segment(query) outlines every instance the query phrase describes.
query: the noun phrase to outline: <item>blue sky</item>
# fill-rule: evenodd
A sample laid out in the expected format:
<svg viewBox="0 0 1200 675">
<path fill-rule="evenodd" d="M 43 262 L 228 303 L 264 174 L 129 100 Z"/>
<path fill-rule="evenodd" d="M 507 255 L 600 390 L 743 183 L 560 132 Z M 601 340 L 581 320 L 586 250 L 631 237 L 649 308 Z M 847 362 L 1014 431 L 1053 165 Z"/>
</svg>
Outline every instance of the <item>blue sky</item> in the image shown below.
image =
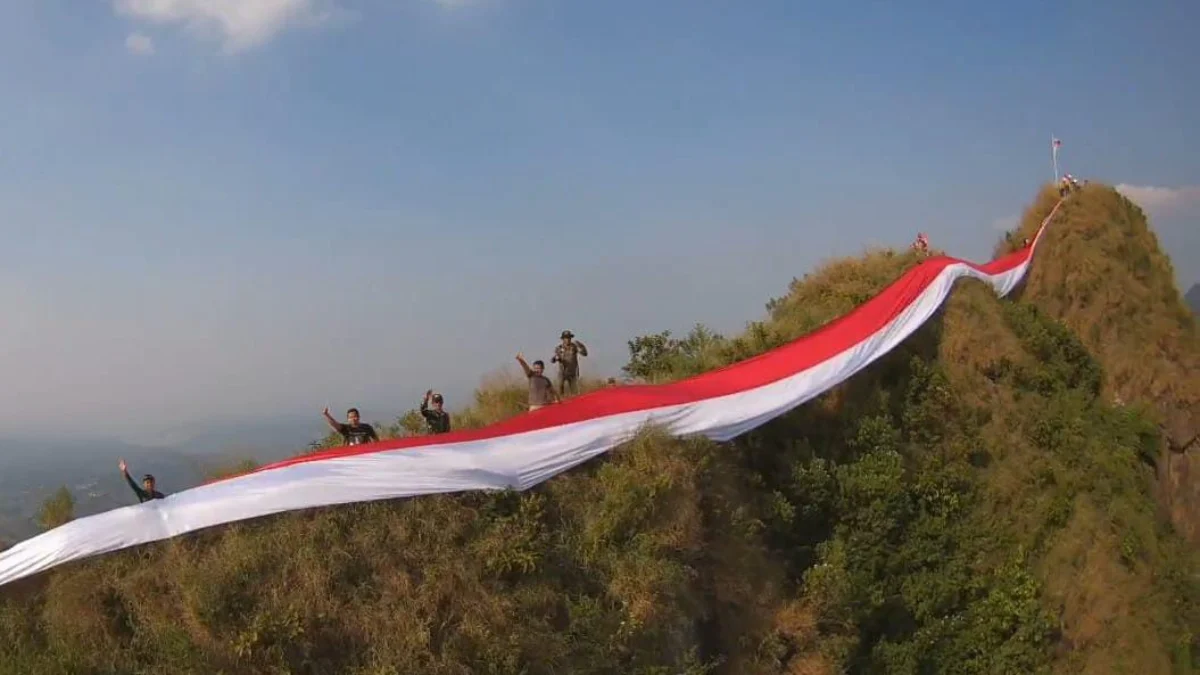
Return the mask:
<svg viewBox="0 0 1200 675">
<path fill-rule="evenodd" d="M 763 303 L 821 260 L 876 245 L 905 246 L 919 229 L 953 254 L 981 259 L 1050 173 L 1049 134 L 1063 138 L 1062 166 L 1077 175 L 1119 184 L 1147 207 L 1184 283 L 1200 281 L 1200 136 L 1194 133 L 1200 9 L 1194 2 L 1098 3 L 846 3 L 820 11 L 797 2 L 485 0 L 44 0 L 10 6 L 0 27 L 0 299 L 9 314 L 0 329 L 0 433 L 154 435 L 184 425 L 362 407 L 367 419 L 388 420 L 434 386 L 456 407 L 486 372 L 514 368 L 513 353 L 547 357 L 561 328 L 572 328 L 593 351 L 587 371 L 616 375 L 634 335 L 701 322 L 730 333 L 763 314 Z"/>
</svg>

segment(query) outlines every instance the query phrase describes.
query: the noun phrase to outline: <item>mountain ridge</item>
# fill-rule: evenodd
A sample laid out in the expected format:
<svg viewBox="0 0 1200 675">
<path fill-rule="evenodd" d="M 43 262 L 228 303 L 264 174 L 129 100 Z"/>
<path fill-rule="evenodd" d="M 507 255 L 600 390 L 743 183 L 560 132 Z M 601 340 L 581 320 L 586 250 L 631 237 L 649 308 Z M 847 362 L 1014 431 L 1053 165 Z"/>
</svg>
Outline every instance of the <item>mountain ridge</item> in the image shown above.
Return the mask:
<svg viewBox="0 0 1200 675">
<path fill-rule="evenodd" d="M 120 672 L 136 670 L 255 672 L 483 672 L 994 673 L 1194 672 L 1199 666 L 1200 602 L 1195 551 L 1183 537 L 1191 511 L 1164 506 L 1185 498 L 1164 475 L 1173 440 L 1191 425 L 1191 388 L 1175 377 L 1200 345 L 1179 315 L 1180 296 L 1143 217 L 1106 186 L 1092 184 L 1070 198 L 1035 256 L 1029 278 L 1011 299 L 1000 300 L 978 282 L 961 282 L 933 320 L 890 353 L 833 391 L 727 444 L 667 438 L 651 429 L 613 452 L 523 493 L 466 494 L 343 506 L 263 518 L 66 566 L 0 592 L 0 672 Z M 664 382 L 720 367 L 785 343 L 843 315 L 923 259 L 915 251 L 880 251 L 833 260 L 799 279 L 739 336 L 725 337 L 700 327 L 683 337 L 641 336 L 631 341 L 629 371 L 645 379 Z M 471 408 L 454 412 L 462 425 L 479 426 L 520 413 L 525 393 L 518 382 L 481 387 Z M 999 250 L 1011 250 L 1048 211 L 1054 191 L 1042 191 Z M 414 423 L 408 414 L 388 434 Z"/>
</svg>

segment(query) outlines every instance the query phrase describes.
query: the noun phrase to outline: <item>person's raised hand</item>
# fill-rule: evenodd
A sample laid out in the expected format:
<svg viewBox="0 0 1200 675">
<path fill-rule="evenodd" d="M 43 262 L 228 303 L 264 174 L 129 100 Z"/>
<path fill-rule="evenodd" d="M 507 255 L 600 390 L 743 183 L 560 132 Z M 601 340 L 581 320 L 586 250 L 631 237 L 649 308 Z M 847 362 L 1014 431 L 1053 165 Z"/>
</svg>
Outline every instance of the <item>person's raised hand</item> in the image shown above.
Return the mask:
<svg viewBox="0 0 1200 675">
<path fill-rule="evenodd" d="M 121 458 L 118 465 L 120 470 L 123 474 L 127 472 L 127 465 L 125 461 Z"/>
</svg>

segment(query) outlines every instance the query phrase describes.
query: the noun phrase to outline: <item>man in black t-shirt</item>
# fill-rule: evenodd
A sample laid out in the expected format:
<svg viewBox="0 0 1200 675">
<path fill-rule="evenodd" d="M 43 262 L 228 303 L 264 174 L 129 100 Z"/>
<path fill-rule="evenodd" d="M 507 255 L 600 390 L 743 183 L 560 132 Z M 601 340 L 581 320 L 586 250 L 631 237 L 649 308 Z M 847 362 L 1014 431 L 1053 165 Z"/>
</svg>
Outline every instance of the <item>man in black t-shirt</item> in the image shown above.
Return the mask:
<svg viewBox="0 0 1200 675">
<path fill-rule="evenodd" d="M 128 472 L 126 463 L 123 459 L 119 459 L 119 468 L 124 478 L 139 500 L 139 504 L 151 500 L 166 498 L 162 493 L 156 490 L 156 482 L 154 476 L 147 474 L 143 476 L 142 483 L 140 487 L 134 481 Z"/>
<path fill-rule="evenodd" d="M 347 411 L 347 423 L 338 423 L 330 414 L 327 406 L 322 413 L 331 428 L 342 436 L 346 445 L 353 446 L 371 442 L 377 442 L 379 439 L 373 427 L 369 424 L 360 422 L 359 410 L 352 408 Z"/>
</svg>

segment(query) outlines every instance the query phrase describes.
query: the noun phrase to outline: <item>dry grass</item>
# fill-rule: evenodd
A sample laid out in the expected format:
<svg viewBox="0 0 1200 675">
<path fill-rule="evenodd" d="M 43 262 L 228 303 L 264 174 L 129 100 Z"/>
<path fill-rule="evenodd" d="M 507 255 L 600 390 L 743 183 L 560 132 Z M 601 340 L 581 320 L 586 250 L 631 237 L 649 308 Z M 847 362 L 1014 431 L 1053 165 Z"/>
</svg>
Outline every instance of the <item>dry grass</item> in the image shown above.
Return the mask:
<svg viewBox="0 0 1200 675">
<path fill-rule="evenodd" d="M 1129 402 L 1142 399 L 1159 407 L 1164 419 L 1179 411 L 1189 418 L 1182 423 L 1188 431 L 1196 429 L 1200 421 L 1200 378 L 1186 376 L 1200 370 L 1200 329 L 1174 283 L 1174 271 L 1140 208 L 1108 186 L 1092 185 L 1065 203 L 1047 233 L 1044 251 L 1053 251 L 1053 263 L 1044 259 L 1033 266 L 1021 297 L 1070 325 L 1105 366 L 1107 393 Z M 1044 193 L 1025 216 L 1017 236 L 1028 236 L 1054 199 Z"/>
</svg>

